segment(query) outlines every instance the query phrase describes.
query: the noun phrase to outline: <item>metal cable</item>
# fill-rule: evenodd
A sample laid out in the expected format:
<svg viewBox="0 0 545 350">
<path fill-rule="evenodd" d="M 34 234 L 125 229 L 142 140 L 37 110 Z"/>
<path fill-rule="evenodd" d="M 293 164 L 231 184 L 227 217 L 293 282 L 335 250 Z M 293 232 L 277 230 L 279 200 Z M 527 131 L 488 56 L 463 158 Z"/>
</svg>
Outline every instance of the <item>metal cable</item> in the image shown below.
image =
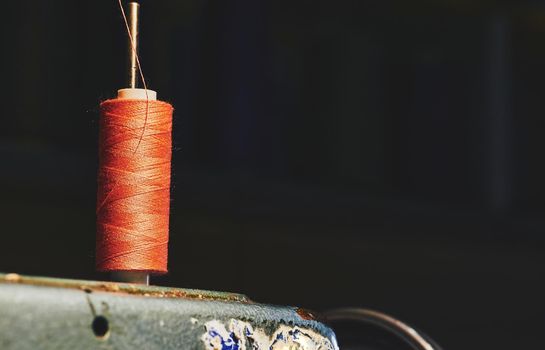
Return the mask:
<svg viewBox="0 0 545 350">
<path fill-rule="evenodd" d="M 343 308 L 331 310 L 323 314 L 326 321 L 357 321 L 373 325 L 392 333 L 401 339 L 415 350 L 442 350 L 435 342 L 425 335 L 417 331 L 405 323 L 381 312 L 360 308 Z"/>
</svg>

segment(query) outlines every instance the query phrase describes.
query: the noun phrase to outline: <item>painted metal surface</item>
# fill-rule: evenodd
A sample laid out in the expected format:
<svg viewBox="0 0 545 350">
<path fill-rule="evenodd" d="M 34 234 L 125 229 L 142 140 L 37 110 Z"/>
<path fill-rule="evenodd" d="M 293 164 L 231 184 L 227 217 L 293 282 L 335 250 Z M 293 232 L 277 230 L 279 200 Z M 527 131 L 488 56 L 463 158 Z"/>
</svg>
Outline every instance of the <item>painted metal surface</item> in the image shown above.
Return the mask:
<svg viewBox="0 0 545 350">
<path fill-rule="evenodd" d="M 107 282 L 83 281 L 39 278 L 0 274 L 0 349 L 187 349 L 250 350 L 269 349 L 338 350 L 334 334 L 331 329 L 294 307 L 283 307 L 258 304 L 239 294 L 156 287 L 149 287 Z"/>
<path fill-rule="evenodd" d="M 280 325 L 277 329 L 272 332 L 268 332 L 262 329 L 254 328 L 251 323 L 235 319 L 231 319 L 227 324 L 216 320 L 209 321 L 204 324 L 206 332 L 201 338 L 208 350 L 213 350 L 217 349 L 226 350 L 268 349 L 272 350 L 291 349 L 300 349 L 304 350 L 308 349 L 335 350 L 335 345 L 328 338 L 310 329 L 297 326 Z"/>
</svg>

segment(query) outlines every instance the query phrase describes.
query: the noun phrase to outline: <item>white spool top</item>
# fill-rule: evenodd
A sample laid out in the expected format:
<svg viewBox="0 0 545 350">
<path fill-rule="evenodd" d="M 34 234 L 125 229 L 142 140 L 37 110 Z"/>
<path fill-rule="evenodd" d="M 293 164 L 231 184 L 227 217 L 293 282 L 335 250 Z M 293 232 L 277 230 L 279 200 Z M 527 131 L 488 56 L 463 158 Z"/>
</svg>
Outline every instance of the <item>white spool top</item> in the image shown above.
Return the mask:
<svg viewBox="0 0 545 350">
<path fill-rule="evenodd" d="M 157 95 L 156 91 L 151 90 L 147 89 L 135 88 L 126 88 L 122 89 L 119 89 L 118 92 L 117 98 L 120 99 L 133 99 L 144 100 L 148 99 L 151 100 L 155 100 L 157 99 Z M 146 94 L 146 90 L 147 92 L 147 97 Z"/>
</svg>

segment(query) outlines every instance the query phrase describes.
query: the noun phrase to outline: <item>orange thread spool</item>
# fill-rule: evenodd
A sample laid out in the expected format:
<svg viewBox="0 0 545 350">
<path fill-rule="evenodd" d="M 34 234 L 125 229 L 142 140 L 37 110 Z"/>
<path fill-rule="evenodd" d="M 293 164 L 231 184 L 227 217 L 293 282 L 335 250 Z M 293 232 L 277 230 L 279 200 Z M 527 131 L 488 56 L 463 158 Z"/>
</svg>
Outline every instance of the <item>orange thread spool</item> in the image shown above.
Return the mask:
<svg viewBox="0 0 545 350">
<path fill-rule="evenodd" d="M 96 266 L 99 271 L 143 271 L 159 274 L 167 272 L 168 241 L 170 198 L 172 106 L 165 102 L 152 100 L 124 99 L 111 99 L 101 103 L 97 208 L 97 244 Z"/>
</svg>

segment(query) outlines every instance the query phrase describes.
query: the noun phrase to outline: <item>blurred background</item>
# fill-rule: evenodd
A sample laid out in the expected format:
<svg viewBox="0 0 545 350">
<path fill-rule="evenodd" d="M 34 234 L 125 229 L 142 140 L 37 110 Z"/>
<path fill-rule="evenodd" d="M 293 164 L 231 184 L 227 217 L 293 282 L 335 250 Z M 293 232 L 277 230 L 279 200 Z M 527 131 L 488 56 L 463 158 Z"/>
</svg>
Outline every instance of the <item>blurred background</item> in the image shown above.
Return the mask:
<svg viewBox="0 0 545 350">
<path fill-rule="evenodd" d="M 447 349 L 517 349 L 542 347 L 545 318 L 545 120 L 545 1 L 423 0 L 388 0 L 348 1 L 164 0 L 142 1 L 141 58 L 148 85 L 175 106 L 170 261 L 170 274 L 152 281 L 162 285 L 241 292 L 260 302 L 295 305 L 320 310 L 343 306 L 364 306 L 388 312 L 424 330 Z M 109 277 L 94 272 L 95 207 L 97 159 L 98 104 L 126 85 L 126 34 L 116 1 L 29 1 L 9 1 L 2 5 L 2 106 L 0 134 L 0 216 L 2 220 L 0 271 L 71 278 L 104 279 Z"/>
</svg>

